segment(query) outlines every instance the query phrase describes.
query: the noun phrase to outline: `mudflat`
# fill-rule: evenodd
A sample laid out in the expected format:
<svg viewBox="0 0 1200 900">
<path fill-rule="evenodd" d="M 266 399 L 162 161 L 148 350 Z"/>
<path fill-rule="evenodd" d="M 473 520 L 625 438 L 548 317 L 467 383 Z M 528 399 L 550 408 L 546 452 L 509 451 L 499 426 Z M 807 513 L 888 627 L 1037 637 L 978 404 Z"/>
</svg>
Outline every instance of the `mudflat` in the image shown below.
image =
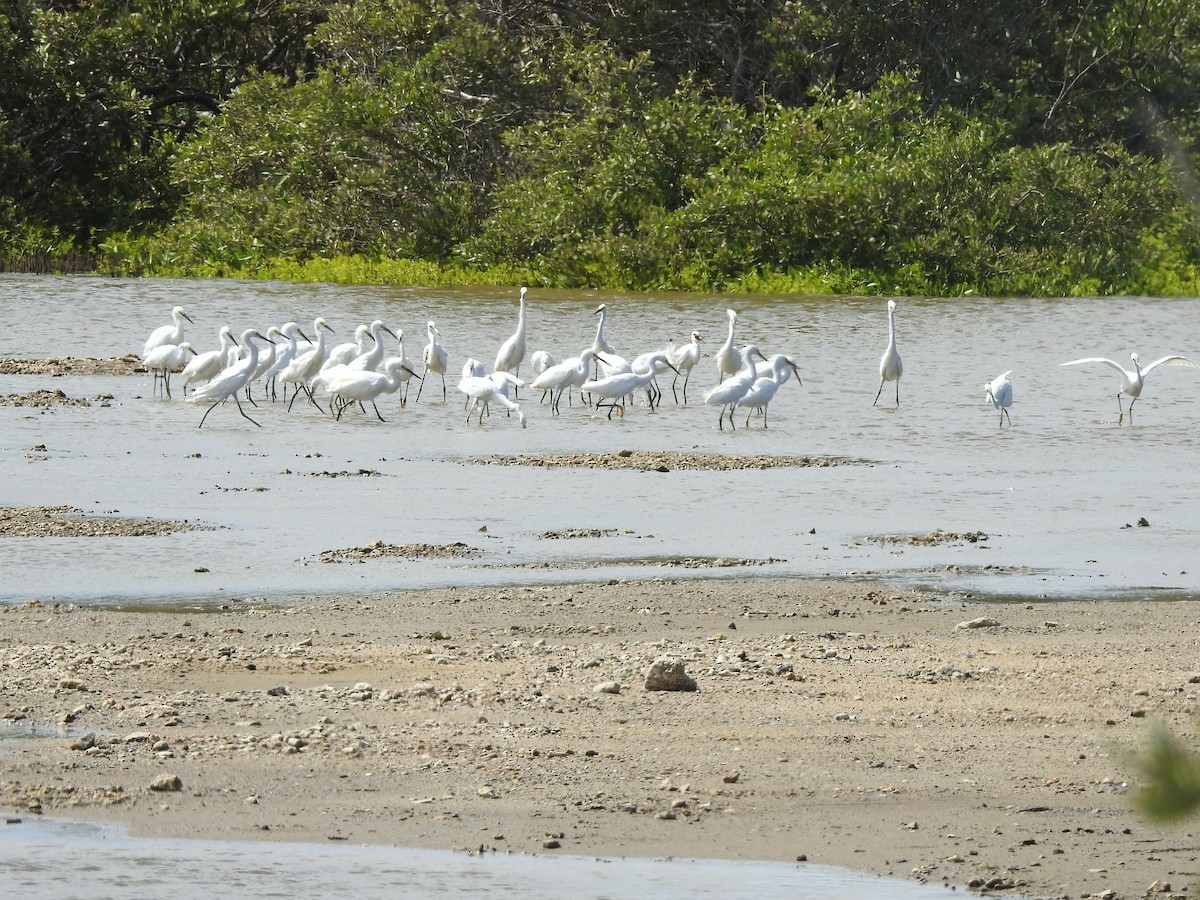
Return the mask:
<svg viewBox="0 0 1200 900">
<path fill-rule="evenodd" d="M 484 852 L 798 860 L 1024 897 L 1190 897 L 1200 849 L 1192 824 L 1165 826 L 1143 820 L 1131 805 L 1139 775 L 1133 756 L 1157 722 L 1194 740 L 1200 676 L 1196 606 L 1186 603 L 1096 602 L 1010 603 L 967 602 L 861 583 L 725 578 L 315 596 L 269 605 L 236 602 L 210 612 L 119 611 L 33 602 L 0 608 L 0 736 L 0 799 L 11 821 L 41 814 L 121 821 L 136 834 L 288 841 L 344 841 Z M 652 686 L 646 680 L 657 661 L 677 678 Z"/>
</svg>

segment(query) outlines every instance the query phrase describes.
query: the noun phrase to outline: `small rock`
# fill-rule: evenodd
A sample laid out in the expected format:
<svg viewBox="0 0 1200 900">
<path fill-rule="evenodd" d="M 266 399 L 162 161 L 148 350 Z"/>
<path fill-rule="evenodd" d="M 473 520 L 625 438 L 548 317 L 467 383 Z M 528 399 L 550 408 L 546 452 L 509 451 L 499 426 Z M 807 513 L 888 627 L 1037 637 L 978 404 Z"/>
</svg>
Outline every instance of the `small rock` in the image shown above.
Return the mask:
<svg viewBox="0 0 1200 900">
<path fill-rule="evenodd" d="M 621 688 L 619 682 L 613 681 L 608 681 L 597 684 L 593 689 L 593 691 L 599 693 L 620 694 Z"/>
<path fill-rule="evenodd" d="M 1148 887 L 1148 892 L 1155 892 L 1166 893 L 1172 891 L 1171 885 L 1167 882 L 1161 880 L 1157 880 Z"/>
<path fill-rule="evenodd" d="M 560 841 L 556 839 L 549 839 L 544 841 L 542 845 L 543 849 L 557 849 L 561 847 Z"/>
<path fill-rule="evenodd" d="M 732 771 L 725 774 L 722 779 L 724 783 L 731 784 L 738 783 L 741 774 L 737 771 Z"/>
<path fill-rule="evenodd" d="M 961 630 L 982 628 L 989 627 L 997 627 L 1001 624 L 998 620 L 987 617 L 979 617 L 975 619 L 959 623 L 955 626 L 956 630 Z"/>
<path fill-rule="evenodd" d="M 87 751 L 94 747 L 96 743 L 96 738 L 94 733 L 88 733 L 72 741 L 69 745 L 70 749 L 80 751 Z"/>
<path fill-rule="evenodd" d="M 686 673 L 683 662 L 677 659 L 669 657 L 662 657 L 654 661 L 648 670 L 645 682 L 645 689 L 649 691 L 697 691 L 697 682 Z"/>
<path fill-rule="evenodd" d="M 182 790 L 183 785 L 181 779 L 176 775 L 165 773 L 156 777 L 149 785 L 149 790 L 159 792 L 177 792 Z"/>
</svg>

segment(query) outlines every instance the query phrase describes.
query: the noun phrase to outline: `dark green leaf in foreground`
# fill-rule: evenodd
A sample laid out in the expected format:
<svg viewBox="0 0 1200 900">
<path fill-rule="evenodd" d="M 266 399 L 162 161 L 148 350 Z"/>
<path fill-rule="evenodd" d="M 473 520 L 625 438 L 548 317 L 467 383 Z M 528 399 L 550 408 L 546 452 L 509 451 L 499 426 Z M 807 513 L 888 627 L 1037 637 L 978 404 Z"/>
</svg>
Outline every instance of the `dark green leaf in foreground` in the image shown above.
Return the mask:
<svg viewBox="0 0 1200 900">
<path fill-rule="evenodd" d="M 1150 818 L 1163 821 L 1174 821 L 1194 813 L 1200 806 L 1200 756 L 1188 748 L 1165 728 L 1160 726 L 1151 731 L 1146 747 L 1135 759 L 1144 779 L 1135 799 L 1136 807 Z"/>
</svg>

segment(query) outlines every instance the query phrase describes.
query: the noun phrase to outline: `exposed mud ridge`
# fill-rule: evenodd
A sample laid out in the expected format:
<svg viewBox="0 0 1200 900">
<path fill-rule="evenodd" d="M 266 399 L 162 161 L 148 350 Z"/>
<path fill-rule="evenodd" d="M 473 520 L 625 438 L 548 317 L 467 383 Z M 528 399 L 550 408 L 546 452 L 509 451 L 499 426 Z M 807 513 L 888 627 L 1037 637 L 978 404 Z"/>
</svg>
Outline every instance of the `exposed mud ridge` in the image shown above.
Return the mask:
<svg viewBox="0 0 1200 900">
<path fill-rule="evenodd" d="M 932 546 L 951 543 L 977 543 L 988 540 L 989 535 L 980 531 L 960 533 L 943 531 L 939 528 L 921 535 L 898 535 L 892 534 L 879 536 L 869 539 L 886 544 L 892 543 L 919 546 Z"/>
<path fill-rule="evenodd" d="M 95 537 L 160 535 L 193 530 L 211 530 L 209 526 L 187 522 L 85 515 L 82 510 L 68 506 L 40 507 L 0 507 L 0 537 Z"/>
<path fill-rule="evenodd" d="M 760 559 L 715 557 L 675 557 L 673 558 L 647 558 L 612 560 L 575 561 L 569 563 L 553 562 L 520 563 L 492 565 L 486 567 L 491 568 L 545 570 L 589 569 L 616 566 L 636 566 L 695 569 L 764 566 L 785 562 L 785 559 L 771 558 Z"/>
<path fill-rule="evenodd" d="M 41 359 L 0 358 L 0 375 L 50 375 L 54 376 L 71 375 L 75 376 L 92 375 L 128 375 L 147 372 L 141 360 L 134 354 L 127 354 L 123 356 L 102 359 L 65 357 Z"/>
<path fill-rule="evenodd" d="M 76 397 L 70 397 L 60 390 L 37 390 L 22 394 L 13 394 L 0 396 L 0 406 L 47 408 L 54 406 L 91 407 L 93 402 L 101 406 L 109 406 L 114 397 L 110 394 L 97 395 L 93 400 Z"/>
<path fill-rule="evenodd" d="M 281 474 L 288 475 L 299 475 L 307 477 L 321 477 L 334 478 L 368 476 L 366 477 L 383 476 L 378 470 L 361 468 L 356 471 L 350 471 L 346 470 L 338 471 L 324 471 L 302 472 L 286 469 L 282 470 Z"/>
<path fill-rule="evenodd" d="M 471 463 L 489 465 L 622 469 L 667 472 L 673 469 L 715 471 L 793 467 L 827 467 L 854 463 L 849 459 L 833 457 L 753 455 L 749 456 L 724 454 L 622 450 L 616 453 L 577 453 L 482 457 L 469 459 Z"/>
<path fill-rule="evenodd" d="M 481 551 L 462 542 L 457 542 L 444 545 L 420 544 L 391 545 L 378 540 L 363 547 L 324 551 L 319 554 L 320 561 L 326 563 L 363 562 L 369 559 L 395 557 L 413 559 L 430 559 L 471 557 L 481 555 Z"/>
<path fill-rule="evenodd" d="M 546 531 L 539 534 L 539 539 L 562 539 L 593 538 L 613 536 L 619 533 L 618 529 L 611 528 L 607 529 L 595 529 L 574 528 L 557 531 Z"/>
</svg>

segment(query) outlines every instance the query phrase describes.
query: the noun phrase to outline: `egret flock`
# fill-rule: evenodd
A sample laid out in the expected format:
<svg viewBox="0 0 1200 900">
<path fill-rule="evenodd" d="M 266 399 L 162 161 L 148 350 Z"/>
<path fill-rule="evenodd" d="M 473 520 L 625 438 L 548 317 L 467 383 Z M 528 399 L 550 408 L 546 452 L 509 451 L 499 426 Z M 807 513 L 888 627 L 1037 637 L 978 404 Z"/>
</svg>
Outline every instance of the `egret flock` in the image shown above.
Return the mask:
<svg viewBox="0 0 1200 900">
<path fill-rule="evenodd" d="M 295 322 L 243 330 L 236 340 L 228 325 L 218 329 L 216 348 L 198 353 L 184 336 L 184 322 L 196 324 L 178 305 L 171 312 L 172 323 L 154 329 L 144 344 L 141 360 L 166 398 L 171 398 L 170 376 L 179 374 L 186 400 L 207 406 L 200 428 L 215 408 L 232 400 L 242 417 L 259 426 L 243 407 L 243 399 L 256 407 L 255 392 L 265 401 L 284 401 L 290 411 L 301 393 L 311 405 L 338 420 L 353 405 L 365 413 L 369 402 L 378 420 L 383 421 L 376 400 L 397 393 L 403 406 L 407 404 L 409 383 L 416 379 L 419 402 L 429 375 L 439 376 L 445 403 L 450 356 L 435 322 L 428 321 L 419 365 L 405 353 L 403 329 L 394 330 L 380 320 L 355 326 L 353 340 L 329 346 L 334 329 L 319 315 L 307 330 Z M 570 406 L 577 392 L 582 404 L 624 416 L 628 406 L 640 400 L 653 412 L 664 396 L 658 379 L 670 377 L 674 401 L 687 404 L 689 379 L 701 360 L 702 334 L 692 330 L 689 339 L 626 358 L 604 337 L 608 305 L 598 305 L 595 338 L 576 355 L 559 360 L 548 350 L 529 350 L 526 287 L 520 288 L 516 331 L 500 344 L 490 373 L 480 360 L 466 359 L 457 387 L 465 395 L 466 423 L 476 415 L 480 425 L 495 404 L 524 428 L 529 420 L 516 399 L 523 388 L 527 401 L 546 405 L 551 416 L 561 415 L 564 393 Z M 745 411 L 744 428 L 757 413 L 767 428 L 769 403 L 792 376 L 802 385 L 799 363 L 784 352 L 767 356 L 754 344 L 736 345 L 737 311 L 727 309 L 727 337 L 713 355 L 716 384 L 703 394 L 704 405 L 719 408 L 718 427 L 736 428 L 736 412 Z M 1136 352 L 1131 354 L 1132 370 L 1104 357 L 1090 357 L 1063 362 L 1063 367 L 1100 362 L 1120 372 L 1119 423 L 1130 417 L 1148 374 L 1160 366 L 1199 367 L 1184 355 L 1166 355 L 1143 367 Z M 879 362 L 879 386 L 873 405 L 877 405 L 888 382 L 895 382 L 895 407 L 900 407 L 900 380 L 905 369 L 898 349 L 896 300 L 887 300 L 887 344 Z M 1000 426 L 1013 424 L 1009 412 L 1013 399 L 1011 370 L 984 384 L 985 402 L 1000 412 Z M 1131 398 L 1127 409 L 1121 399 L 1123 393 Z M 520 376 L 525 365 L 528 381 Z M 390 350 L 386 336 L 396 343 Z"/>
</svg>

